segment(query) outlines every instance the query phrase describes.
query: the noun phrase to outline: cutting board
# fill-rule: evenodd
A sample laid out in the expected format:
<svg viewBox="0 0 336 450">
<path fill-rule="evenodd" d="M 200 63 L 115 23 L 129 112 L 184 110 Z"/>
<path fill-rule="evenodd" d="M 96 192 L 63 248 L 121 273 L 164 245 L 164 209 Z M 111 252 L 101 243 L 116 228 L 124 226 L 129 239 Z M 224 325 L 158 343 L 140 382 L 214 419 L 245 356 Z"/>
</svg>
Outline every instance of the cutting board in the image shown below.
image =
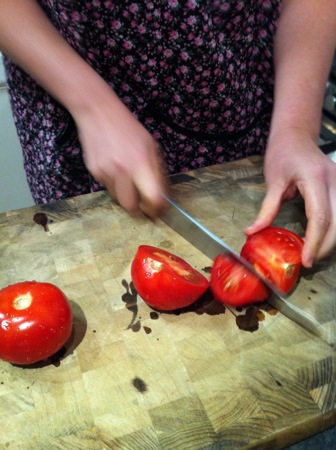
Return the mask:
<svg viewBox="0 0 336 450">
<path fill-rule="evenodd" d="M 214 301 L 210 293 L 186 310 L 170 313 L 154 311 L 141 300 L 131 284 L 130 265 L 138 246 L 144 244 L 162 247 L 182 257 L 207 276 L 212 262 L 161 222 L 155 223 L 143 217 L 132 218 L 113 202 L 105 191 L 45 205 L 0 214 L 0 287 L 23 280 L 36 280 L 54 283 L 66 293 L 74 311 L 74 329 L 70 339 L 60 353 L 45 363 L 29 367 L 19 367 L 0 361 L 0 448 L 20 450 L 43 449 L 131 449 L 280 449 L 336 424 L 335 297 L 335 270 L 333 258 L 318 264 L 312 270 L 303 271 L 294 301 L 314 314 L 327 330 L 325 339 L 320 339 L 299 326 L 265 303 L 247 308 L 225 308 Z M 260 156 L 213 167 L 172 177 L 171 194 L 185 209 L 239 251 L 245 240 L 243 230 L 255 217 L 265 192 Z M 278 225 L 285 226 L 302 235 L 305 227 L 303 205 L 298 201 L 285 205 L 277 220 Z"/>
</svg>

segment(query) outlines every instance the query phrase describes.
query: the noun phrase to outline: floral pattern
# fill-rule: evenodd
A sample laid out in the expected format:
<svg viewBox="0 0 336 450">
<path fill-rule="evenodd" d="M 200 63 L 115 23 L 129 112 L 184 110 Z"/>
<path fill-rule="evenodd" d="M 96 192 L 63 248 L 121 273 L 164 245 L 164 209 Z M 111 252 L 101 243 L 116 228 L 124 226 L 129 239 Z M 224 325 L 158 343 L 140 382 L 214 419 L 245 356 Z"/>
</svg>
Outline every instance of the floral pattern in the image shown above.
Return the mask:
<svg viewBox="0 0 336 450">
<path fill-rule="evenodd" d="M 39 0 L 41 6 L 62 35 L 111 86 L 127 106 L 159 141 L 167 171 L 172 174 L 257 154 L 262 154 L 266 146 L 273 96 L 272 44 L 280 8 L 280 0 L 188 0 L 144 1 L 126 0 L 119 2 L 104 0 L 79 1 L 73 0 Z M 16 126 L 23 150 L 27 178 L 36 203 L 42 203 L 101 189 L 87 172 L 83 162 L 80 145 L 72 119 L 67 112 L 23 71 L 7 58 L 6 63 L 9 90 Z"/>
</svg>

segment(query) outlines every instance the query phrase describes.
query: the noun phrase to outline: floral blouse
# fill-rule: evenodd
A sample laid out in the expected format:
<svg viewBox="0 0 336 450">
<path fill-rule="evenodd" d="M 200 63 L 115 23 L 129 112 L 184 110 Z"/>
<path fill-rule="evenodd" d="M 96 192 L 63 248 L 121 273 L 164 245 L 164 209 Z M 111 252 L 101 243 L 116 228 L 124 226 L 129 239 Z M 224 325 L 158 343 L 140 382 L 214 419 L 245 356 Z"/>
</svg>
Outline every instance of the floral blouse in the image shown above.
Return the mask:
<svg viewBox="0 0 336 450">
<path fill-rule="evenodd" d="M 39 3 L 54 25 L 68 42 L 110 85 L 128 107 L 160 143 L 164 163 L 168 173 L 173 174 L 265 152 L 273 98 L 273 72 L 272 49 L 281 0 L 184 0 L 146 1 L 126 0 L 119 2 L 104 0 L 81 1 L 77 0 L 39 0 Z M 27 178 L 36 203 L 43 203 L 101 189 L 88 173 L 84 165 L 74 122 L 68 112 L 26 74 L 10 60 L 6 59 L 7 78 L 14 118 L 22 147 Z"/>
</svg>

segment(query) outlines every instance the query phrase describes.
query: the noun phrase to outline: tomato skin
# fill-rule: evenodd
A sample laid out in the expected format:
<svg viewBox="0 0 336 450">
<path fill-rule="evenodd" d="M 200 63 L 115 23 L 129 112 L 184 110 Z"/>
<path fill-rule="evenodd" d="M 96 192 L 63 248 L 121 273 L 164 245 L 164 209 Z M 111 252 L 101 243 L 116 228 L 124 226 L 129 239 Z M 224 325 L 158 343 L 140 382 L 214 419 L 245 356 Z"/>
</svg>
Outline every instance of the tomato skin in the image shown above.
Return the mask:
<svg viewBox="0 0 336 450">
<path fill-rule="evenodd" d="M 151 307 L 164 311 L 170 311 L 186 307 L 195 302 L 209 287 L 209 282 L 203 275 L 181 258 L 165 250 L 156 247 L 145 245 L 141 245 L 138 249 L 131 265 L 131 275 L 135 288 L 144 301 Z"/>
<path fill-rule="evenodd" d="M 0 290 L 0 358 L 11 363 L 21 365 L 29 365 L 46 359 L 56 353 L 66 342 L 70 337 L 73 325 L 73 317 L 70 305 L 65 295 L 59 288 L 52 284 L 33 281 L 26 281 L 7 286 Z"/>
<path fill-rule="evenodd" d="M 303 245 L 303 240 L 292 231 L 278 227 L 268 227 L 248 237 L 241 251 L 241 256 L 247 260 L 267 279 L 276 286 L 281 293 L 287 294 L 292 290 L 298 279 L 301 266 L 301 256 Z"/>
<path fill-rule="evenodd" d="M 229 306 L 240 306 L 265 300 L 270 295 L 270 291 L 262 281 L 232 256 L 225 254 L 219 254 L 215 259 L 212 267 L 210 284 L 212 292 L 217 300 L 222 303 Z"/>
</svg>

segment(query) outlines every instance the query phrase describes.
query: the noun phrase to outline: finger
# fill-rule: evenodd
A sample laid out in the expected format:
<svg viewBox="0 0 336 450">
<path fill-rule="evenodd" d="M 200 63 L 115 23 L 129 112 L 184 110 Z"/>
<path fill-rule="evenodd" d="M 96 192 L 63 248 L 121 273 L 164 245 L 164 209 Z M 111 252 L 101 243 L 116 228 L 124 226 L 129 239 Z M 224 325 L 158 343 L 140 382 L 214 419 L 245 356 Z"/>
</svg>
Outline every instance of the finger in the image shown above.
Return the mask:
<svg viewBox="0 0 336 450">
<path fill-rule="evenodd" d="M 166 183 L 161 171 L 155 170 L 148 166 L 142 166 L 134 173 L 133 180 L 139 196 L 139 206 L 143 213 L 152 218 L 157 217 L 166 205 L 166 202 L 162 194 L 166 193 Z"/>
<path fill-rule="evenodd" d="M 330 225 L 322 243 L 317 253 L 315 258 L 316 260 L 320 260 L 325 258 L 331 255 L 336 246 L 336 222 L 333 220 L 330 224 Z"/>
<path fill-rule="evenodd" d="M 149 154 L 149 164 L 138 167 L 133 177 L 134 182 L 139 194 L 140 200 L 140 208 L 143 212 L 143 213 L 152 218 L 158 217 L 166 205 L 166 202 L 162 194 L 165 194 L 167 190 L 167 179 L 164 173 L 164 169 L 163 164 L 159 155 L 159 148 L 157 142 L 151 150 Z"/>
<path fill-rule="evenodd" d="M 278 186 L 273 188 L 269 188 L 263 201 L 260 210 L 256 219 L 250 226 L 245 229 L 245 234 L 250 235 L 259 231 L 272 224 L 279 212 L 282 204 L 282 198 L 283 192 Z"/>
<path fill-rule="evenodd" d="M 106 186 L 111 196 L 117 201 L 119 205 L 123 208 L 129 213 L 133 215 L 139 214 L 141 212 L 139 206 L 139 195 L 129 174 L 125 171 L 120 170 L 117 176 L 113 180 L 109 177 Z"/>
<path fill-rule="evenodd" d="M 325 228 L 325 233 L 323 236 L 322 241 L 318 249 L 316 254 L 315 259 L 318 260 L 328 257 L 336 247 L 336 190 L 333 189 L 331 192 L 327 192 L 327 208 L 329 208 L 329 213 L 325 216 L 327 216 Z M 322 226 L 322 230 L 320 226 L 318 231 L 323 232 L 323 224 Z M 325 222 L 322 216 L 322 223 Z"/>
<path fill-rule="evenodd" d="M 320 189 L 308 189 L 302 193 L 305 203 L 306 216 L 308 220 L 305 238 L 305 242 L 302 253 L 302 264 L 306 267 L 311 267 L 321 251 L 323 254 L 330 250 L 331 243 L 333 239 L 334 231 L 330 228 L 332 224 L 331 217 L 331 204 L 327 188 L 322 184 Z"/>
</svg>

